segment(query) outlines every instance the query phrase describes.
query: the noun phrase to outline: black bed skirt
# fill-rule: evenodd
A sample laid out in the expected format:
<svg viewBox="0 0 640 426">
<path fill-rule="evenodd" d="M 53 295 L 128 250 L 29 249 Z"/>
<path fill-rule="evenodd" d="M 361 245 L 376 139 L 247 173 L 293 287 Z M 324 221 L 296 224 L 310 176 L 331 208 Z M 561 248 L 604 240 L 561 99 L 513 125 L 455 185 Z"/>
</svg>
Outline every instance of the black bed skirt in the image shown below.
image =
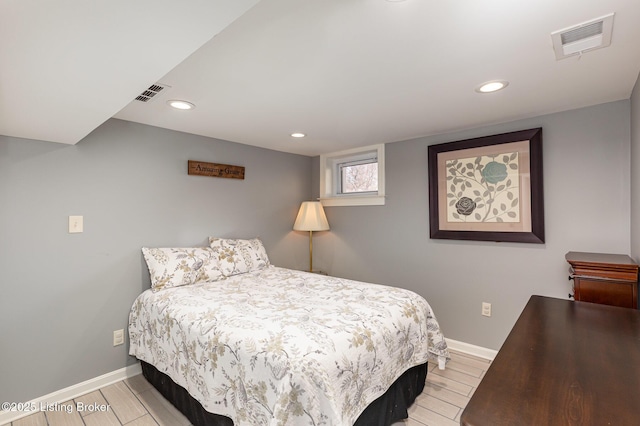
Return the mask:
<svg viewBox="0 0 640 426">
<path fill-rule="evenodd" d="M 388 426 L 397 421 L 407 418 L 408 414 L 407 410 L 424 389 L 427 373 L 427 364 L 425 363 L 408 370 L 393 383 L 387 392 L 370 404 L 355 422 L 354 426 Z M 190 396 L 186 390 L 177 384 L 167 375 L 159 371 L 153 366 L 145 362 L 141 361 L 143 375 L 154 387 L 196 426 L 233 426 L 233 421 L 227 417 L 211 413 L 205 410 L 200 403 Z"/>
</svg>

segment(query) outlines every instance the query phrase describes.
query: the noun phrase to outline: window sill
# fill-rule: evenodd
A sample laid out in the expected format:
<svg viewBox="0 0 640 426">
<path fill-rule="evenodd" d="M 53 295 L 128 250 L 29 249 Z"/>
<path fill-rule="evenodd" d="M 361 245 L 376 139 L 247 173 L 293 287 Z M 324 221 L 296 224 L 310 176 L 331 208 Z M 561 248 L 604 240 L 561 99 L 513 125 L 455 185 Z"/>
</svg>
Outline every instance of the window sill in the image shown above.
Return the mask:
<svg viewBox="0 0 640 426">
<path fill-rule="evenodd" d="M 326 207 L 339 206 L 357 206 L 380 205 L 385 205 L 385 196 L 342 196 L 338 197 L 320 198 L 322 205 Z"/>
</svg>

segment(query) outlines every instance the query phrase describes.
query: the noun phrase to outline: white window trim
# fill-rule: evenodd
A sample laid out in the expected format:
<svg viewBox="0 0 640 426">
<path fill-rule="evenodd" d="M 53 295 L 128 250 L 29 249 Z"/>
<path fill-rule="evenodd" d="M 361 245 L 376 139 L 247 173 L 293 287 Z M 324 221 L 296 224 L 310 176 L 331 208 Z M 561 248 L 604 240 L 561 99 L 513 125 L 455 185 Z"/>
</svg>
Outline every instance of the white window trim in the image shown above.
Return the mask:
<svg viewBox="0 0 640 426">
<path fill-rule="evenodd" d="M 385 147 L 384 143 L 370 146 L 346 150 L 338 152 L 320 155 L 320 200 L 324 206 L 352 206 L 381 205 L 385 205 L 385 158 L 384 160 Z M 368 194 L 337 194 L 337 183 L 335 180 L 334 167 L 337 161 L 341 160 L 361 157 L 372 152 L 376 152 L 378 168 L 378 188 L 377 195 Z"/>
</svg>

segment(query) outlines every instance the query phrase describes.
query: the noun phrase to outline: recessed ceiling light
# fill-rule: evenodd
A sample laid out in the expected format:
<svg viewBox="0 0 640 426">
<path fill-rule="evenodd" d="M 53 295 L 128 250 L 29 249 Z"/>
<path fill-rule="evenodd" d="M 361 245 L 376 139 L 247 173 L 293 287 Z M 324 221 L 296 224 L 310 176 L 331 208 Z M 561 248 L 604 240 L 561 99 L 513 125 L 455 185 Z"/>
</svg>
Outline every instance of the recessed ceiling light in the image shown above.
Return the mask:
<svg viewBox="0 0 640 426">
<path fill-rule="evenodd" d="M 480 93 L 489 93 L 497 91 L 503 89 L 508 86 L 509 82 L 502 80 L 495 80 L 493 81 L 486 82 L 478 86 L 475 90 Z"/>
<path fill-rule="evenodd" d="M 195 104 L 186 101 L 180 100 L 171 100 L 167 101 L 168 105 L 176 109 L 185 110 L 189 110 L 195 108 Z"/>
<path fill-rule="evenodd" d="M 304 133 L 296 132 L 291 134 L 291 137 L 298 138 L 302 138 L 306 136 Z"/>
</svg>

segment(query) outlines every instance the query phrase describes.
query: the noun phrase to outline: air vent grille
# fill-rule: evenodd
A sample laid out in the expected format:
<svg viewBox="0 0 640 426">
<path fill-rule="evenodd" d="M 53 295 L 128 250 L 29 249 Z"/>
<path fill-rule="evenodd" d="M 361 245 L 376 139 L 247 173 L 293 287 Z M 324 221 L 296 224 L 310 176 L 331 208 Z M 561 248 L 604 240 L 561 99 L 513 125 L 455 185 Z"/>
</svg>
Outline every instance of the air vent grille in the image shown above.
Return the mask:
<svg viewBox="0 0 640 426">
<path fill-rule="evenodd" d="M 556 56 L 557 60 L 576 55 L 581 55 L 586 52 L 609 46 L 611 43 L 614 13 L 582 23 L 569 28 L 553 32 L 551 35 Z"/>
<path fill-rule="evenodd" d="M 170 88 L 170 86 L 159 84 L 161 83 L 157 83 L 152 85 L 135 98 L 136 101 L 145 102 L 145 103 L 151 101 L 155 97 L 161 93 L 161 92 Z"/>
<path fill-rule="evenodd" d="M 599 21 L 582 27 L 580 27 L 561 34 L 561 40 L 563 45 L 564 45 L 602 34 L 603 30 L 603 21 Z"/>
</svg>

